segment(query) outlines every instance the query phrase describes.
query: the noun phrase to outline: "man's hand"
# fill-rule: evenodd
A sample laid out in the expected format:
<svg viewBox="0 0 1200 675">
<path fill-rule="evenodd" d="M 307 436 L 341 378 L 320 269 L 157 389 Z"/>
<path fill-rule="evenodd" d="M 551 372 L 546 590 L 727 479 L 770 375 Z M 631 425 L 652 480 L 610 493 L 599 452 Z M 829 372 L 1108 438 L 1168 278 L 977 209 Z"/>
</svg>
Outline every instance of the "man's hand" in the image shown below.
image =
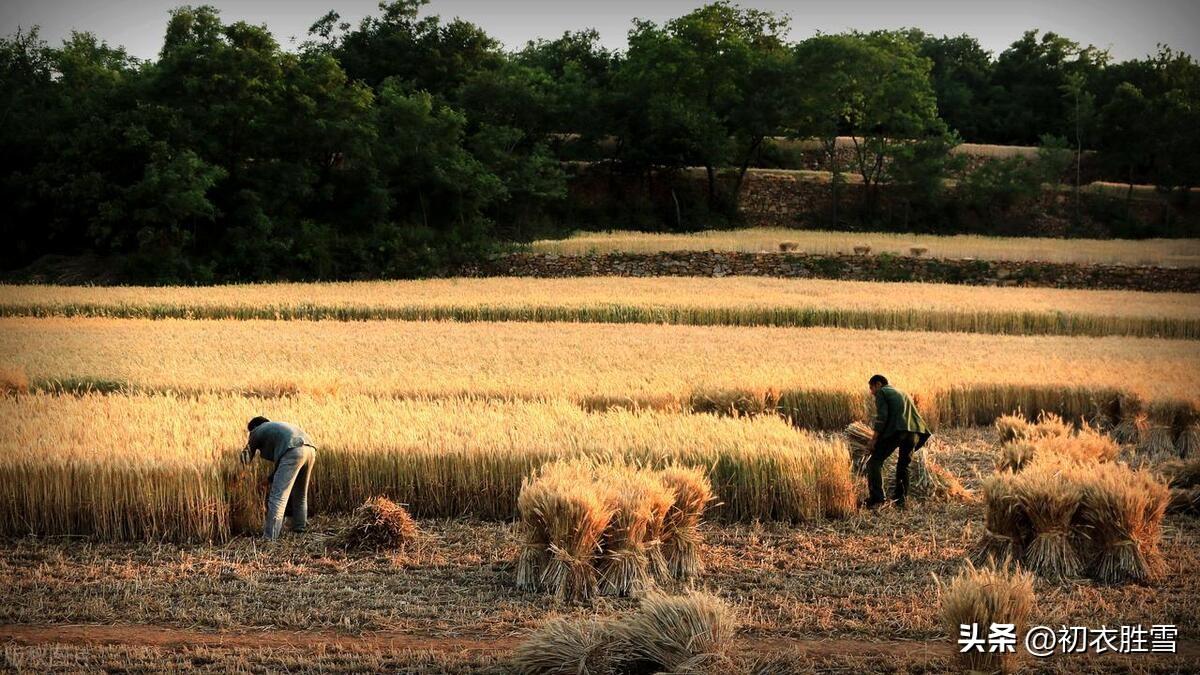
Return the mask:
<svg viewBox="0 0 1200 675">
<path fill-rule="evenodd" d="M 254 457 L 254 453 L 252 449 L 247 445 L 240 453 L 240 460 L 242 464 L 247 465 L 251 463 Z"/>
</svg>

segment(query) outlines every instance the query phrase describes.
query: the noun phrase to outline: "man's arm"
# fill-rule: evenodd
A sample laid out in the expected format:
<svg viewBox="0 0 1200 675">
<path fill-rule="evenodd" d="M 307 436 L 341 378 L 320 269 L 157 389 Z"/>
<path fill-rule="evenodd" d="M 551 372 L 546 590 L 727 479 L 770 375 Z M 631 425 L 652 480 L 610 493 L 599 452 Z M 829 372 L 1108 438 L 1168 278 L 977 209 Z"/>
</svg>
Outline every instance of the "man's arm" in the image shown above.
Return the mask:
<svg viewBox="0 0 1200 675">
<path fill-rule="evenodd" d="M 255 435 L 256 430 L 249 433 L 246 445 L 240 454 L 241 460 L 243 464 L 249 464 L 253 459 L 256 453 L 261 448 L 261 438 Z"/>
</svg>

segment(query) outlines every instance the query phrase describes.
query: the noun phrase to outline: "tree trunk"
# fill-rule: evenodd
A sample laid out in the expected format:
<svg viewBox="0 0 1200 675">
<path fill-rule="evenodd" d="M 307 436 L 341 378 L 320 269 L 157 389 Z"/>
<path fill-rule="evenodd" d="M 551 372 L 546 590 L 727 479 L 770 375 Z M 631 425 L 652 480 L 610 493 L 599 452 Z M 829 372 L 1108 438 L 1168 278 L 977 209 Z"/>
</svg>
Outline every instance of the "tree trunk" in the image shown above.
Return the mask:
<svg viewBox="0 0 1200 675">
<path fill-rule="evenodd" d="M 740 165 L 733 192 L 734 205 L 739 204 L 740 194 L 749 165 L 756 154 L 765 137 L 759 136 L 751 145 L 748 151 Z"/>
<path fill-rule="evenodd" d="M 708 207 L 710 212 L 715 210 L 715 199 L 716 195 L 715 180 L 715 170 L 713 166 L 706 164 L 705 168 L 707 176 L 707 197 Z"/>
</svg>

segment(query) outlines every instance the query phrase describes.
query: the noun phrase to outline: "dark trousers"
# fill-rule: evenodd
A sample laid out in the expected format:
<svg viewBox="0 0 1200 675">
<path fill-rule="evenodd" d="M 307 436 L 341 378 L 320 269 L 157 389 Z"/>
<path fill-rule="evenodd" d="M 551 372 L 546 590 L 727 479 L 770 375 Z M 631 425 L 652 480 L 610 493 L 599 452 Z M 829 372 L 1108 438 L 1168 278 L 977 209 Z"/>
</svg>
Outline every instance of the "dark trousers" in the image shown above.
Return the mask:
<svg viewBox="0 0 1200 675">
<path fill-rule="evenodd" d="M 885 502 L 883 489 L 882 468 L 885 461 L 898 449 L 899 453 L 895 475 L 894 498 L 897 502 L 903 502 L 906 497 L 909 481 L 909 468 L 917 437 L 916 433 L 896 433 L 879 440 L 867 464 L 867 473 L 869 493 L 869 503 L 878 504 Z"/>
</svg>

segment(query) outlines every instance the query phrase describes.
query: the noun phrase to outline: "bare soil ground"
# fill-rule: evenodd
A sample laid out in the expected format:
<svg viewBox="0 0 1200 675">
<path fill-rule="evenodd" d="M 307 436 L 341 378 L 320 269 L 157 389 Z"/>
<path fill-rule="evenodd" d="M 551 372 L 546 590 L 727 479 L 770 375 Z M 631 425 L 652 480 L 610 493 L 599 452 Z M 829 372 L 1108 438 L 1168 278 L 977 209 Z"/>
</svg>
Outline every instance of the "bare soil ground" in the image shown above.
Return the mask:
<svg viewBox="0 0 1200 675">
<path fill-rule="evenodd" d="M 571 606 L 515 588 L 513 566 L 519 540 L 512 524 L 457 520 L 421 521 L 422 539 L 413 549 L 393 554 L 346 552 L 333 545 L 344 518 L 318 515 L 309 534 L 268 543 L 245 537 L 221 546 L 98 543 L 80 540 L 27 538 L 5 541 L 0 549 L 0 668 L 31 672 L 204 670 L 226 672 L 390 670 L 396 672 L 505 672 L 507 652 L 550 617 L 612 614 L 634 606 L 635 600 L 601 599 L 587 606 Z M 737 605 L 746 622 L 739 644 L 746 670 L 760 672 L 940 672 L 952 669 L 953 646 L 937 620 L 938 580 L 953 577 L 983 525 L 980 504 L 918 503 L 908 510 L 861 514 L 844 520 L 801 525 L 767 524 L 708 526 L 702 556 L 707 568 L 697 585 Z M 1110 587 L 1084 580 L 1055 584 L 1039 580 L 1034 624 L 1060 625 L 1177 624 L 1181 651 L 1175 657 L 1118 656 L 1026 660 L 1033 671 L 1194 672 L 1200 669 L 1200 519 L 1167 517 L 1163 545 L 1170 572 L 1154 585 Z M 938 459 L 973 488 L 991 467 L 991 438 L 987 432 L 956 432 Z"/>
</svg>

